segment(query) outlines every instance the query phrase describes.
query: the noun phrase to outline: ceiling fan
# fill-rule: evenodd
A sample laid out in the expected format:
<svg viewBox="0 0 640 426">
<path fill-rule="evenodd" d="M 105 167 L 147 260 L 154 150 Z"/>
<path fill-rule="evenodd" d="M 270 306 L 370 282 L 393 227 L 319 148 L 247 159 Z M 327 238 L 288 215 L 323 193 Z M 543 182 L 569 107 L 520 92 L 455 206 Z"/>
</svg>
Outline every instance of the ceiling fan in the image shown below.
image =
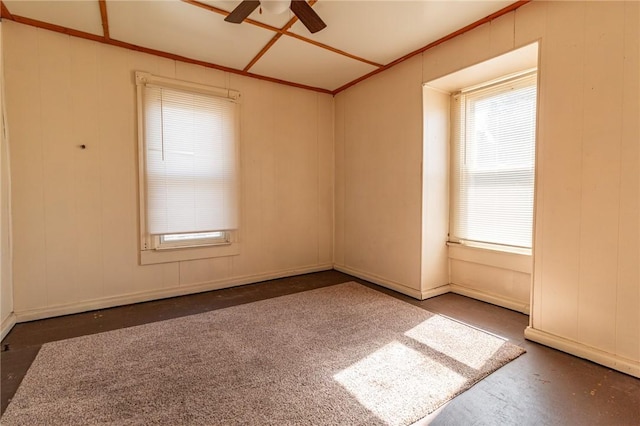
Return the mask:
<svg viewBox="0 0 640 426">
<path fill-rule="evenodd" d="M 304 0 L 280 0 L 276 1 L 272 0 L 243 0 L 224 20 L 232 23 L 242 23 L 258 6 L 262 6 L 264 9 L 273 13 L 280 13 L 289 8 L 311 33 L 318 32 L 327 26 L 308 3 Z"/>
</svg>

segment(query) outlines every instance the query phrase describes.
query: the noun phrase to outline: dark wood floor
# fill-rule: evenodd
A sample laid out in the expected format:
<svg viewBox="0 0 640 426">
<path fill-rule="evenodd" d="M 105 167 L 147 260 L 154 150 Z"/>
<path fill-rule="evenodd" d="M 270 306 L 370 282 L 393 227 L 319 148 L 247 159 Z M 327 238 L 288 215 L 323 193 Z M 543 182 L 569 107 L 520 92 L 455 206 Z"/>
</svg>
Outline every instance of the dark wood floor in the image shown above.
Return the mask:
<svg viewBox="0 0 640 426">
<path fill-rule="evenodd" d="M 640 380 L 564 353 L 524 340 L 523 331 L 528 323 L 528 316 L 454 294 L 447 294 L 424 301 L 418 301 L 336 271 L 327 271 L 204 293 L 37 321 L 17 325 L 2 342 L 1 365 L 1 409 L 3 413 L 41 346 L 48 342 L 179 317 L 299 292 L 349 281 L 356 281 L 432 312 L 444 315 L 504 337 L 526 349 L 527 353 L 500 369 L 423 420 L 420 424 L 466 425 L 640 425 Z"/>
</svg>

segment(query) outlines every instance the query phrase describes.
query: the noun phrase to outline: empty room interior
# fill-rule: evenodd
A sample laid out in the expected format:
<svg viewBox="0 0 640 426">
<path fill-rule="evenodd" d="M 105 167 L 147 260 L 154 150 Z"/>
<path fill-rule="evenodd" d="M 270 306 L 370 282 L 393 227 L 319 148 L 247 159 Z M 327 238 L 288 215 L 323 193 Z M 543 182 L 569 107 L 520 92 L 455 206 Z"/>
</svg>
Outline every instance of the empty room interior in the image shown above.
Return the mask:
<svg viewBox="0 0 640 426">
<path fill-rule="evenodd" d="M 640 1 L 418 1 L 292 0 L 44 1 L 2 0 L 0 28 L 2 125 L 0 155 L 0 279 L 2 424 L 567 424 L 640 425 Z"/>
</svg>

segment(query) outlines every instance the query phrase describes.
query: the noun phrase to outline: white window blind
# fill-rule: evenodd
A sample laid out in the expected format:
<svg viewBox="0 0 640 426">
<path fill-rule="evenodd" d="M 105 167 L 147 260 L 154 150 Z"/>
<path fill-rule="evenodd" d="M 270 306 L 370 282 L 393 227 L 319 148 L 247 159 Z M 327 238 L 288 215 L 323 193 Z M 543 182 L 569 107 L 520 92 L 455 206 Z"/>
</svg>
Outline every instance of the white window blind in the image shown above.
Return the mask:
<svg viewBox="0 0 640 426">
<path fill-rule="evenodd" d="M 180 233 L 235 230 L 238 226 L 237 208 L 238 200 L 238 172 L 236 138 L 236 103 L 231 99 L 167 87 L 146 84 L 143 88 L 143 111 L 144 133 L 146 222 L 147 233 L 152 235 Z"/>
<path fill-rule="evenodd" d="M 467 241 L 526 248 L 532 248 L 536 111 L 536 73 L 530 74 L 504 82 L 455 94 L 452 100 L 452 213 L 450 239 L 454 241 Z"/>
</svg>

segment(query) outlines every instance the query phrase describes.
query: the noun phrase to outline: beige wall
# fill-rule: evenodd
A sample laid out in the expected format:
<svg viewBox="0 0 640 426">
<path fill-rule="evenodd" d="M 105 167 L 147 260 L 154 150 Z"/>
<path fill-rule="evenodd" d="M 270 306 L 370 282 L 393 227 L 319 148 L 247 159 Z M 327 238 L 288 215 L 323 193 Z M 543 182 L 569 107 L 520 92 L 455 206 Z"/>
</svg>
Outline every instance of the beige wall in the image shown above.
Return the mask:
<svg viewBox="0 0 640 426">
<path fill-rule="evenodd" d="M 386 72 L 377 75 L 335 97 L 336 120 L 335 127 L 336 165 L 335 260 L 336 268 L 386 285 L 416 297 L 420 297 L 421 279 L 421 205 L 422 121 L 421 58 L 414 58 Z"/>
<path fill-rule="evenodd" d="M 420 110 L 421 82 L 426 82 L 540 39 L 540 89 L 532 325 L 529 336 L 584 356 L 636 375 L 640 374 L 639 186 L 638 75 L 639 2 L 534 2 L 425 52 L 412 60 L 354 86 L 336 97 L 336 263 L 387 285 L 418 290 L 420 286 L 421 185 L 422 119 Z"/>
<path fill-rule="evenodd" d="M 425 297 L 445 291 L 449 283 L 448 248 L 444 242 L 448 240 L 449 206 L 449 162 L 450 94 L 426 86 L 423 91 L 423 121 L 422 184 L 422 237 L 421 268 L 421 295 Z"/>
<path fill-rule="evenodd" d="M 2 324 L 0 333 L 3 338 L 13 325 L 14 321 L 12 317 L 13 309 L 12 255 L 11 250 L 10 189 L 9 162 L 6 139 L 2 138 L 0 146 L 0 283 L 1 287 L 0 300 L 0 323 Z"/>
<path fill-rule="evenodd" d="M 9 201 L 10 197 L 10 182 L 9 169 L 8 146 L 5 134 L 7 132 L 6 125 L 4 118 L 4 75 L 3 71 L 4 67 L 2 55 L 0 55 L 0 119 L 1 123 L 0 128 L 0 325 L 0 334 L 2 338 L 9 331 L 13 324 L 12 316 L 13 308 L 13 288 L 11 270 L 11 238 L 10 205 Z M 2 24 L 0 21 L 0 53 L 3 49 Z"/>
<path fill-rule="evenodd" d="M 451 291 L 511 309 L 528 314 L 530 313 L 530 301 L 532 281 L 532 256 L 528 255 L 490 250 L 469 246 L 452 244 L 449 248 L 449 278 Z"/>
<path fill-rule="evenodd" d="M 332 267 L 333 197 L 333 102 L 331 96 L 255 80 L 8 22 L 4 26 L 8 119 L 11 124 L 11 156 L 13 195 L 14 275 L 15 312 L 20 320 L 210 289 Z M 134 70 L 146 71 L 159 75 L 239 90 L 242 94 L 241 117 L 242 211 L 240 237 L 240 255 L 145 266 L 138 265 L 138 236 L 137 151 Z"/>
<path fill-rule="evenodd" d="M 541 61 L 540 154 L 536 225 L 532 325 L 535 329 L 613 354 L 622 359 L 635 361 L 635 375 L 639 374 L 640 346 L 640 288 L 639 139 L 639 70 L 640 2 L 623 2 L 552 3 L 530 7 L 531 11 L 540 15 L 537 33 L 543 40 Z"/>
</svg>

